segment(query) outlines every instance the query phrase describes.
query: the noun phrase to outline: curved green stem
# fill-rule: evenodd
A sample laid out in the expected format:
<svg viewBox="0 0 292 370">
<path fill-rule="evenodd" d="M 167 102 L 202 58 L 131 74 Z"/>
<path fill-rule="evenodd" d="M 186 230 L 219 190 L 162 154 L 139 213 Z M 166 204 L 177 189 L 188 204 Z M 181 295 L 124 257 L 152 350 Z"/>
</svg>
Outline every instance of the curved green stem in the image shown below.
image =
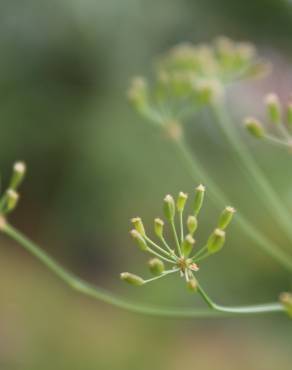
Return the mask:
<svg viewBox="0 0 292 370">
<path fill-rule="evenodd" d="M 292 215 L 284 205 L 282 201 L 278 196 L 261 170 L 256 163 L 255 159 L 253 158 L 241 139 L 236 127 L 230 121 L 229 117 L 222 104 L 217 104 L 212 106 L 213 113 L 218 122 L 220 127 L 229 144 L 232 148 L 236 156 L 235 158 L 242 164 L 246 171 L 248 180 L 257 191 L 257 196 L 261 198 L 263 202 L 269 209 L 271 216 L 279 223 L 290 238 L 292 239 L 291 219 Z"/>
<path fill-rule="evenodd" d="M 219 311 L 213 306 L 209 305 L 211 309 L 206 309 L 196 310 L 190 309 L 168 308 L 154 307 L 130 302 L 115 295 L 110 292 L 95 286 L 81 279 L 65 269 L 47 254 L 43 251 L 34 243 L 27 238 L 12 226 L 6 222 L 1 224 L 1 231 L 15 241 L 45 265 L 50 270 L 73 289 L 85 295 L 125 310 L 137 313 L 163 317 L 180 318 L 203 318 L 231 316 L 240 314 L 243 312 L 231 311 Z M 250 311 L 245 313 L 250 315 L 259 314 L 280 312 L 283 311 L 283 307 L 276 304 L 274 305 L 262 305 L 262 310 L 256 309 L 250 306 Z"/>
<path fill-rule="evenodd" d="M 212 309 L 216 310 L 216 311 L 225 313 L 244 314 L 242 315 L 253 313 L 274 312 L 285 311 L 284 307 L 279 303 L 270 303 L 258 305 L 247 306 L 229 307 L 216 304 L 208 295 L 201 285 L 198 285 L 198 291 L 201 296 L 208 306 Z"/>
<path fill-rule="evenodd" d="M 183 161 L 193 179 L 198 183 L 202 182 L 208 185 L 209 192 L 215 203 L 219 204 L 221 206 L 225 206 L 230 203 L 229 200 L 217 185 L 207 173 L 194 153 L 193 154 L 185 143 L 183 139 L 175 141 L 175 148 L 177 148 L 184 161 Z M 238 213 L 236 219 L 238 223 L 246 234 L 251 238 L 268 254 L 277 261 L 284 267 L 291 272 L 292 270 L 292 256 L 278 248 L 276 244 L 271 241 L 263 234 L 254 227 L 242 214 Z"/>
</svg>

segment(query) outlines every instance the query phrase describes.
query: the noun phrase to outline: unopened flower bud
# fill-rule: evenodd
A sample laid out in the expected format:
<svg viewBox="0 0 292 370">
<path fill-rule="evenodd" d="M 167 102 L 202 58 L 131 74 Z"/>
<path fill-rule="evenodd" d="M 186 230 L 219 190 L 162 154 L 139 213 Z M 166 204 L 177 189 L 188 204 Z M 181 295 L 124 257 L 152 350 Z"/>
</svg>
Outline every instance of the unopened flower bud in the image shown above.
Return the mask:
<svg viewBox="0 0 292 370">
<path fill-rule="evenodd" d="M 175 204 L 174 200 L 172 196 L 168 194 L 164 199 L 164 213 L 166 218 L 169 222 L 173 222 L 175 214 Z"/>
<path fill-rule="evenodd" d="M 281 293 L 280 298 L 279 296 L 280 301 L 284 307 L 289 316 L 291 316 L 292 318 L 292 293 L 284 292 L 285 293 Z"/>
<path fill-rule="evenodd" d="M 204 104 L 209 104 L 218 101 L 221 97 L 222 96 L 224 91 L 220 81 L 216 80 L 203 80 L 197 82 L 195 88 L 198 95 L 199 101 Z"/>
<path fill-rule="evenodd" d="M 222 249 L 223 246 L 225 241 L 225 232 L 222 230 L 218 228 L 214 230 L 214 231 L 209 238 L 207 242 L 207 247 L 209 252 L 211 253 L 215 253 Z"/>
<path fill-rule="evenodd" d="M 199 213 L 203 204 L 204 197 L 205 193 L 205 188 L 201 183 L 196 189 L 194 203 L 194 208 L 193 206 L 195 216 L 198 216 Z"/>
<path fill-rule="evenodd" d="M 232 219 L 235 212 L 235 209 L 232 207 L 229 206 L 225 208 L 221 214 L 221 215 L 218 222 L 218 228 L 222 230 L 223 230 L 228 226 Z"/>
<path fill-rule="evenodd" d="M 189 217 L 188 215 L 187 224 L 188 230 L 191 235 L 193 235 L 195 232 L 197 228 L 198 224 L 197 218 L 195 216 L 191 215 Z"/>
<path fill-rule="evenodd" d="M 277 95 L 272 93 L 270 94 L 269 94 L 265 97 L 265 101 L 267 109 L 267 113 L 269 118 L 272 123 L 279 124 L 281 121 L 281 112 L 279 99 Z"/>
<path fill-rule="evenodd" d="M 121 281 L 122 280 L 132 285 L 136 286 L 140 286 L 144 284 L 144 280 L 140 277 L 136 275 L 126 272 L 124 272 L 120 274 Z"/>
<path fill-rule="evenodd" d="M 156 218 L 154 221 L 154 229 L 155 233 L 157 236 L 157 237 L 161 239 L 163 236 L 163 232 L 164 224 L 163 220 L 159 219 L 161 218 Z"/>
<path fill-rule="evenodd" d="M 184 209 L 188 196 L 186 193 L 180 192 L 178 196 L 177 203 L 177 209 L 179 213 L 182 213 Z"/>
<path fill-rule="evenodd" d="M 130 232 L 131 235 L 136 242 L 138 246 L 142 251 L 146 251 L 148 249 L 147 244 L 145 240 L 141 234 L 135 229 L 132 229 Z"/>
<path fill-rule="evenodd" d="M 262 138 L 265 136 L 265 132 L 263 127 L 262 125 L 257 119 L 253 118 L 246 118 L 244 122 L 246 128 L 251 135 L 258 139 Z"/>
<path fill-rule="evenodd" d="M 198 283 L 196 279 L 195 278 L 191 278 L 187 283 L 187 288 L 188 286 L 189 291 L 193 292 L 197 292 L 198 288 Z"/>
<path fill-rule="evenodd" d="M 22 182 L 24 178 L 26 171 L 26 166 L 24 162 L 16 162 L 13 167 L 13 171 L 12 176 L 10 182 L 9 188 L 15 190 L 17 189 Z"/>
<path fill-rule="evenodd" d="M 19 195 L 16 191 L 12 189 L 8 189 L 6 192 L 5 197 L 5 213 L 8 213 L 13 211 L 16 207 L 18 203 L 19 199 Z"/>
<path fill-rule="evenodd" d="M 143 111 L 147 103 L 147 85 L 146 80 L 142 77 L 135 77 L 132 81 L 131 85 L 128 91 L 128 97 L 131 102 L 138 111 Z"/>
<path fill-rule="evenodd" d="M 188 257 L 190 254 L 193 248 L 194 243 L 195 245 L 195 240 L 193 238 L 189 233 L 185 238 L 182 244 L 182 252 L 185 257 Z"/>
<path fill-rule="evenodd" d="M 160 260 L 157 258 L 152 258 L 148 263 L 149 268 L 152 274 L 157 276 L 162 274 L 165 269 L 164 263 Z"/>
<path fill-rule="evenodd" d="M 140 217 L 136 217 L 131 219 L 131 222 L 137 231 L 144 237 L 145 235 L 145 231 L 143 223 Z"/>
</svg>

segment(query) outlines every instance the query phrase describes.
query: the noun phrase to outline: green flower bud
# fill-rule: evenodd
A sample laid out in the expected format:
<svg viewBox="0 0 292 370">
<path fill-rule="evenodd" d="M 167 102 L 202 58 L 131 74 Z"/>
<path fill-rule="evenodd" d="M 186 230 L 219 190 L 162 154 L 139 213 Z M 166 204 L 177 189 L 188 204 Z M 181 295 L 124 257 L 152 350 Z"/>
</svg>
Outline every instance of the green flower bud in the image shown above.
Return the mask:
<svg viewBox="0 0 292 370">
<path fill-rule="evenodd" d="M 292 125 L 292 103 L 291 101 L 288 105 L 287 110 L 287 121 L 289 125 Z"/>
<path fill-rule="evenodd" d="M 131 219 L 131 222 L 137 231 L 144 237 L 145 237 L 145 231 L 143 223 L 140 217 L 136 217 Z"/>
<path fill-rule="evenodd" d="M 213 103 L 219 100 L 223 94 L 224 90 L 219 80 L 203 80 L 197 82 L 195 87 L 199 100 L 202 104 L 208 104 Z"/>
<path fill-rule="evenodd" d="M 140 286 L 144 284 L 144 280 L 140 277 L 136 275 L 126 272 L 124 272 L 120 274 L 121 281 L 122 280 L 132 285 L 136 286 Z"/>
<path fill-rule="evenodd" d="M 198 288 L 198 283 L 196 279 L 195 278 L 191 278 L 187 283 L 187 286 L 190 292 L 197 292 Z"/>
<path fill-rule="evenodd" d="M 16 162 L 13 167 L 13 172 L 10 183 L 9 188 L 15 190 L 17 189 L 22 182 L 24 178 L 26 171 L 26 166 L 24 162 Z"/>
<path fill-rule="evenodd" d="M 143 112 L 146 106 L 147 106 L 148 100 L 147 93 L 148 95 L 148 89 L 146 81 L 143 77 L 135 77 L 132 81 L 131 85 L 128 91 L 128 97 L 130 101 L 133 105 L 138 111 Z"/>
<path fill-rule="evenodd" d="M 161 218 L 156 218 L 154 221 L 154 229 L 155 233 L 157 236 L 157 237 L 161 239 L 163 236 L 163 232 L 164 224 L 163 220 L 159 219 Z"/>
<path fill-rule="evenodd" d="M 223 246 L 225 242 L 225 232 L 222 230 L 218 228 L 214 230 L 214 231 L 209 238 L 207 242 L 207 247 L 209 252 L 211 253 L 215 253 L 222 249 Z"/>
<path fill-rule="evenodd" d="M 142 251 L 146 251 L 148 249 L 147 244 L 145 240 L 141 234 L 135 229 L 132 229 L 130 232 L 131 235 L 136 242 L 138 246 Z"/>
<path fill-rule="evenodd" d="M 164 199 L 164 212 L 166 219 L 170 222 L 172 222 L 174 220 L 175 212 L 175 204 L 174 200 L 172 196 L 168 194 Z"/>
<path fill-rule="evenodd" d="M 280 298 L 279 296 L 280 301 L 284 307 L 289 316 L 291 316 L 292 318 L 292 293 L 284 292 L 285 293 L 281 293 Z"/>
<path fill-rule="evenodd" d="M 152 274 L 156 276 L 161 275 L 165 269 L 164 263 L 160 260 L 157 258 L 152 258 L 148 263 L 149 268 Z"/>
<path fill-rule="evenodd" d="M 229 206 L 225 208 L 221 214 L 221 215 L 218 222 L 218 228 L 222 230 L 226 229 L 227 225 L 228 226 L 232 219 L 235 212 L 235 209 L 232 207 Z"/>
<path fill-rule="evenodd" d="M 194 216 L 190 215 L 189 217 L 188 215 L 187 223 L 187 227 L 190 234 L 193 235 L 195 232 L 197 228 L 198 224 L 197 218 Z"/>
<path fill-rule="evenodd" d="M 246 128 L 251 135 L 258 139 L 260 139 L 264 137 L 265 135 L 265 131 L 262 125 L 257 119 L 253 118 L 246 118 L 244 122 Z"/>
<path fill-rule="evenodd" d="M 16 207 L 18 203 L 19 199 L 19 195 L 16 191 L 12 189 L 8 189 L 6 192 L 5 197 L 5 213 L 8 213 L 13 211 Z"/>
<path fill-rule="evenodd" d="M 205 193 L 205 188 L 201 183 L 196 189 L 195 197 L 194 202 L 194 208 L 193 206 L 194 211 L 194 215 L 197 217 L 203 204 L 204 197 Z"/>
<path fill-rule="evenodd" d="M 186 193 L 180 192 L 177 200 L 177 209 L 179 213 L 182 213 L 184 209 L 188 196 Z"/>
<path fill-rule="evenodd" d="M 270 94 L 268 94 L 265 98 L 265 102 L 267 109 L 267 114 L 269 118 L 272 123 L 279 124 L 281 121 L 281 112 L 279 99 L 277 95 L 272 93 Z"/>
<path fill-rule="evenodd" d="M 182 252 L 185 257 L 188 257 L 190 254 L 192 250 L 195 243 L 195 241 L 191 235 L 189 233 L 185 238 L 182 244 Z"/>
</svg>

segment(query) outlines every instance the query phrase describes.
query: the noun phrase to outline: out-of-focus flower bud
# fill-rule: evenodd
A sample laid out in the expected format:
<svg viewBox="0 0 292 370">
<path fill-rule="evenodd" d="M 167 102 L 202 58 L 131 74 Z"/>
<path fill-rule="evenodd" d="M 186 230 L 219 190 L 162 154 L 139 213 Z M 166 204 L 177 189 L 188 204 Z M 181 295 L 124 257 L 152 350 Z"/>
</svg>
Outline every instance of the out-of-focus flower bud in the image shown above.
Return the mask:
<svg viewBox="0 0 292 370">
<path fill-rule="evenodd" d="M 253 118 L 246 118 L 244 122 L 246 128 L 251 135 L 258 139 L 260 139 L 264 137 L 265 136 L 265 132 L 263 127 L 262 125 L 257 119 Z"/>
</svg>

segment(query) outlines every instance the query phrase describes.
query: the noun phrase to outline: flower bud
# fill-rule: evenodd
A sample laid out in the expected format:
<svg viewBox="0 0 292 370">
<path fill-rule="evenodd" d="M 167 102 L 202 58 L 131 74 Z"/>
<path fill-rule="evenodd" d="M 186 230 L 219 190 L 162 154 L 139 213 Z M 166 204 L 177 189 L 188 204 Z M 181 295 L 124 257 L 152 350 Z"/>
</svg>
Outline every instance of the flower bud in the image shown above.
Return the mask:
<svg viewBox="0 0 292 370">
<path fill-rule="evenodd" d="M 148 263 L 149 268 L 152 274 L 156 276 L 161 275 L 165 269 L 164 263 L 160 260 L 157 258 L 152 258 Z"/>
<path fill-rule="evenodd" d="M 264 137 L 265 136 L 265 132 L 263 127 L 262 125 L 257 119 L 253 118 L 246 118 L 244 122 L 246 128 L 251 135 L 258 139 L 260 139 Z"/>
<path fill-rule="evenodd" d="M 198 216 L 199 213 L 203 203 L 205 192 L 205 188 L 201 183 L 196 189 L 195 197 L 194 202 L 194 212 L 195 216 Z"/>
<path fill-rule="evenodd" d="M 26 171 L 26 166 L 24 162 L 16 162 L 13 167 L 13 171 L 12 176 L 10 182 L 9 188 L 15 190 L 17 189 L 22 182 L 24 178 Z"/>
<path fill-rule="evenodd" d="M 280 301 L 284 307 L 289 316 L 291 316 L 292 318 L 292 293 L 284 292 L 285 293 L 281 293 L 280 298 L 279 296 Z"/>
<path fill-rule="evenodd" d="M 13 211 L 16 207 L 18 203 L 19 199 L 19 195 L 16 191 L 12 189 L 8 189 L 6 192 L 5 197 L 5 213 L 8 213 Z"/>
<path fill-rule="evenodd" d="M 190 254 L 193 248 L 194 243 L 195 245 L 195 240 L 193 238 L 189 233 L 185 238 L 182 244 L 182 252 L 185 257 L 188 257 Z"/>
<path fill-rule="evenodd" d="M 135 229 L 132 229 L 130 232 L 131 235 L 136 242 L 138 246 L 142 251 L 146 251 L 148 249 L 147 244 L 145 240 L 141 234 Z"/>
<path fill-rule="evenodd" d="M 223 230 L 228 226 L 232 219 L 235 212 L 235 209 L 232 207 L 229 206 L 225 208 L 221 214 L 221 215 L 218 222 L 218 228 L 222 230 Z"/>
<path fill-rule="evenodd" d="M 136 217 L 131 219 L 131 222 L 137 231 L 144 237 L 145 237 L 145 231 L 143 223 L 140 217 Z"/>
<path fill-rule="evenodd" d="M 128 91 L 128 97 L 130 101 L 133 105 L 138 111 L 143 111 L 145 107 L 147 104 L 147 85 L 146 80 L 142 77 L 135 77 L 132 81 L 131 85 Z"/>
<path fill-rule="evenodd" d="M 211 253 L 215 253 L 222 249 L 223 246 L 225 241 L 225 232 L 222 230 L 218 228 L 214 230 L 214 231 L 209 238 L 207 242 L 207 247 L 209 252 Z"/>
<path fill-rule="evenodd" d="M 269 118 L 272 123 L 279 124 L 281 121 L 281 112 L 279 99 L 277 95 L 272 93 L 270 94 L 268 94 L 265 98 L 265 102 L 267 109 L 267 114 Z"/>
<path fill-rule="evenodd" d="M 163 220 L 159 219 L 161 218 L 156 218 L 154 221 L 154 229 L 155 233 L 157 236 L 157 237 L 161 239 L 163 236 L 163 232 L 164 224 Z"/>
<path fill-rule="evenodd" d="M 198 283 L 196 279 L 195 278 L 191 278 L 187 283 L 187 286 L 190 292 L 197 292 L 198 288 Z"/>
<path fill-rule="evenodd" d="M 120 274 L 121 281 L 122 280 L 132 285 L 136 286 L 140 286 L 144 284 L 144 280 L 140 277 L 136 275 L 126 272 L 124 272 Z"/>
<path fill-rule="evenodd" d="M 203 104 L 209 104 L 215 102 L 219 100 L 223 94 L 224 91 L 220 81 L 216 80 L 201 80 L 203 81 L 198 81 L 195 86 L 196 91 L 198 95 L 199 101 Z"/>
<path fill-rule="evenodd" d="M 177 200 L 177 209 L 179 213 L 182 213 L 184 209 L 188 196 L 186 193 L 180 192 Z"/>
<path fill-rule="evenodd" d="M 175 212 L 175 204 L 174 200 L 172 196 L 168 194 L 164 199 L 164 212 L 166 219 L 170 222 L 172 222 L 174 220 Z"/>
<path fill-rule="evenodd" d="M 187 223 L 187 227 L 190 234 L 193 235 L 195 232 L 197 228 L 198 224 L 197 218 L 195 216 L 191 215 L 189 217 L 188 215 Z"/>
</svg>

